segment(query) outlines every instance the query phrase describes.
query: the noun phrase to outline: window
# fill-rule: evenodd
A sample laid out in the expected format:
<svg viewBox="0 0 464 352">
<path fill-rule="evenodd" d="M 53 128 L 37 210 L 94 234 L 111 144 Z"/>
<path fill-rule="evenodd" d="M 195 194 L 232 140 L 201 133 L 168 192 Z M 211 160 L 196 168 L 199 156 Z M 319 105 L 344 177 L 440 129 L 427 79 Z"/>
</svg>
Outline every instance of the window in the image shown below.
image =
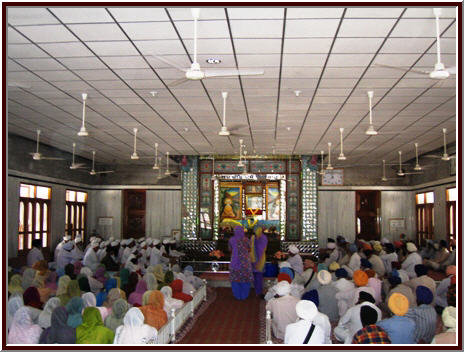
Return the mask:
<svg viewBox="0 0 464 352">
<path fill-rule="evenodd" d="M 416 214 L 417 236 L 417 241 L 420 245 L 424 245 L 426 240 L 433 238 L 434 228 L 434 192 L 416 193 Z"/>
<path fill-rule="evenodd" d="M 450 188 L 446 190 L 446 218 L 448 242 L 450 244 L 452 240 L 456 240 L 456 205 L 457 193 L 456 188 Z"/>
<path fill-rule="evenodd" d="M 50 212 L 51 188 L 41 186 L 26 184 L 20 184 L 19 218 L 18 237 L 18 252 L 31 249 L 33 239 L 37 239 L 42 240 L 42 247 L 48 247 Z"/>
<path fill-rule="evenodd" d="M 80 235 L 84 241 L 86 233 L 86 219 L 87 193 L 83 192 L 70 190 L 66 190 L 66 204 L 65 215 L 66 219 L 65 226 L 65 232 L 69 235 L 74 239 L 76 235 Z"/>
</svg>

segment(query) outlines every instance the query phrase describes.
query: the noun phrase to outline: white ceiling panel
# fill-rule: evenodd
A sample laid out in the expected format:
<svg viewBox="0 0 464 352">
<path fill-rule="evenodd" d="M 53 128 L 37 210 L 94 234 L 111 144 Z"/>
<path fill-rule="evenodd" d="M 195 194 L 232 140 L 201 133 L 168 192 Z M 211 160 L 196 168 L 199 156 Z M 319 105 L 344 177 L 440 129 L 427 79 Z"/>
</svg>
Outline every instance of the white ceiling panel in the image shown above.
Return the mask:
<svg viewBox="0 0 464 352">
<path fill-rule="evenodd" d="M 36 128 L 46 126 L 60 134 L 60 141 L 49 140 L 58 149 L 70 132 L 78 129 L 81 121 L 83 91 L 88 93 L 89 145 L 96 148 L 102 161 L 115 159 L 117 154 L 131 155 L 132 151 L 132 127 L 139 127 L 140 153 L 150 153 L 155 140 L 165 149 L 175 153 L 196 154 L 215 148 L 224 153 L 234 153 L 238 145 L 237 137 L 231 137 L 233 144 L 217 135 L 222 117 L 222 91 L 228 91 L 227 112 L 229 125 L 242 125 L 249 151 L 255 149 L 261 153 L 272 153 L 273 143 L 282 153 L 319 151 L 331 139 L 334 143 L 334 151 L 338 150 L 339 126 L 347 129 L 346 149 L 366 160 L 395 157 L 394 149 L 418 139 L 426 152 L 441 143 L 428 138 L 440 139 L 442 125 L 455 131 L 456 115 L 456 80 L 454 76 L 439 82 L 437 88 L 428 89 L 436 83 L 424 74 L 406 71 L 413 65 L 415 70 L 430 71 L 436 61 L 432 8 L 408 8 L 402 18 L 398 19 L 404 8 L 371 6 L 353 7 L 303 7 L 297 8 L 267 7 L 229 8 L 213 7 L 201 9 L 198 32 L 198 62 L 203 70 L 219 70 L 238 67 L 264 70 L 264 75 L 204 79 L 200 82 L 190 80 L 175 86 L 170 85 L 185 76 L 183 72 L 153 57 L 160 55 L 188 70 L 193 56 L 193 22 L 190 8 L 134 7 L 64 7 L 52 9 L 58 20 L 44 7 L 10 9 L 8 20 L 8 108 L 10 112 L 11 131 L 32 139 Z M 446 67 L 454 66 L 460 58 L 456 56 L 454 9 L 446 9 L 440 23 L 441 31 L 450 26 L 442 38 L 442 58 Z M 406 129 L 406 134 L 391 142 L 391 136 L 365 137 L 368 120 L 368 90 L 374 90 L 374 125 L 381 130 Z M 206 64 L 208 58 L 218 58 L 222 62 L 217 65 Z M 449 135 L 449 142 L 457 140 L 454 132 Z M 129 164 L 128 158 L 123 158 L 118 163 Z M 398 20 L 398 26 L 387 36 Z M 19 32 L 30 38 L 31 44 Z"/>
<path fill-rule="evenodd" d="M 61 7 L 59 8 L 50 8 L 50 11 L 58 17 L 62 22 L 67 23 L 94 23 L 109 22 L 113 22 L 112 18 L 108 13 L 105 8 L 94 7 L 90 8 L 80 7 Z"/>
</svg>

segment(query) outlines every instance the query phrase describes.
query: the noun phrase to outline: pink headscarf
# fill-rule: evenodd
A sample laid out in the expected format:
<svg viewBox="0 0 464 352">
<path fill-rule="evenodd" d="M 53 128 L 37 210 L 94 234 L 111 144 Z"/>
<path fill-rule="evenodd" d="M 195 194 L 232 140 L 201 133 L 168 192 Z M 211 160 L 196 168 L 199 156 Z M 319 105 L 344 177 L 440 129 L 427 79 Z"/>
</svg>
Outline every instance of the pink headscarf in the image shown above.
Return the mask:
<svg viewBox="0 0 464 352">
<path fill-rule="evenodd" d="M 136 305 L 141 306 L 142 306 L 143 302 L 143 295 L 147 290 L 147 285 L 144 279 L 138 281 L 136 288 L 136 290 L 129 295 L 128 302 L 134 306 Z"/>
</svg>

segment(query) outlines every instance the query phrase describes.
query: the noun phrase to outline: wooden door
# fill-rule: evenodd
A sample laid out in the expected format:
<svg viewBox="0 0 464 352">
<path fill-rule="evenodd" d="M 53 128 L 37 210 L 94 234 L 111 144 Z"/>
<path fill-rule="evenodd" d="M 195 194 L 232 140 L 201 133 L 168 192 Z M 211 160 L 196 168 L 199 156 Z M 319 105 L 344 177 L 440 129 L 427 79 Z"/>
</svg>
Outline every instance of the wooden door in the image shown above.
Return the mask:
<svg viewBox="0 0 464 352">
<path fill-rule="evenodd" d="M 380 191 L 356 191 L 356 236 L 358 239 L 371 240 L 379 240 L 381 235 L 380 224 Z"/>
<path fill-rule="evenodd" d="M 123 234 L 123 238 L 139 238 L 145 236 L 146 208 L 146 190 L 124 190 L 124 211 Z"/>
</svg>

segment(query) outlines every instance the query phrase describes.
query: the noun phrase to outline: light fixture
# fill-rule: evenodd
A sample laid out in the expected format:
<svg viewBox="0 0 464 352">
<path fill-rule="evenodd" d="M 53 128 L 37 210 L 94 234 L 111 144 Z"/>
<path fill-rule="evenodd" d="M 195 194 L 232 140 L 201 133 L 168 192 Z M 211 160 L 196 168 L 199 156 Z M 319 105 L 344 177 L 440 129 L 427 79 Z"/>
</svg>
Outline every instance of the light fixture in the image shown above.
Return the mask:
<svg viewBox="0 0 464 352">
<path fill-rule="evenodd" d="M 166 152 L 166 158 L 167 168 L 165 174 L 166 176 L 170 176 L 171 174 L 169 168 L 169 152 Z"/>
<path fill-rule="evenodd" d="M 301 93 L 301 91 L 299 90 L 295 90 L 294 93 L 296 97 L 299 97 Z"/>
<path fill-rule="evenodd" d="M 207 61 L 206 62 L 209 64 L 220 64 L 221 62 L 221 60 L 217 58 L 209 58 L 205 60 Z"/>
<path fill-rule="evenodd" d="M 340 143 L 341 147 L 340 149 L 340 153 L 338 157 L 338 160 L 346 160 L 346 157 L 344 156 L 343 149 L 343 134 L 344 128 L 340 128 Z"/>
<path fill-rule="evenodd" d="M 189 128 L 187 127 L 186 126 L 183 130 L 185 131 L 183 132 L 189 132 Z"/>
<path fill-rule="evenodd" d="M 381 181 L 385 182 L 389 179 L 386 178 L 385 161 L 386 160 L 382 160 L 383 167 L 382 169 L 383 171 Z"/>
<path fill-rule="evenodd" d="M 326 169 L 327 170 L 332 170 L 333 168 L 331 164 L 331 149 L 332 143 L 330 142 L 328 142 L 328 163 Z"/>
<path fill-rule="evenodd" d="M 324 167 L 324 152 L 325 151 L 321 150 L 321 169 L 320 173 L 321 175 L 325 174 Z"/>
<path fill-rule="evenodd" d="M 449 155 L 447 154 L 446 145 L 446 137 L 447 129 L 445 128 L 443 128 L 443 134 L 444 146 L 444 150 L 443 155 L 441 159 L 441 160 L 445 161 L 449 161 L 450 159 Z"/>
<path fill-rule="evenodd" d="M 227 128 L 226 123 L 226 101 L 228 96 L 228 92 L 222 92 L 223 104 L 223 122 L 221 128 L 221 129 L 218 134 L 221 136 L 229 136 L 230 134 L 230 133 Z"/>
<path fill-rule="evenodd" d="M 240 147 L 240 157 L 239 161 L 237 165 L 237 167 L 242 168 L 246 167 L 245 166 L 245 165 L 242 160 L 242 150 L 245 146 L 243 144 L 243 139 L 239 139 Z"/>
<path fill-rule="evenodd" d="M 369 136 L 375 135 L 379 134 L 378 133 L 374 128 L 372 120 L 372 100 L 374 93 L 373 91 L 368 91 L 367 93 L 369 100 L 369 126 L 365 133 L 367 135 L 371 135 Z"/>
<path fill-rule="evenodd" d="M 82 125 L 79 132 L 76 134 L 79 136 L 88 136 L 88 133 L 85 127 L 85 116 L 86 104 L 87 94 L 85 93 L 82 94 L 83 104 L 82 123 Z"/>
<path fill-rule="evenodd" d="M 158 92 L 156 91 L 151 91 L 150 93 L 154 98 L 156 96 Z"/>
<path fill-rule="evenodd" d="M 289 126 L 285 128 L 288 130 L 286 131 L 290 131 L 291 129 L 291 127 Z"/>
</svg>

